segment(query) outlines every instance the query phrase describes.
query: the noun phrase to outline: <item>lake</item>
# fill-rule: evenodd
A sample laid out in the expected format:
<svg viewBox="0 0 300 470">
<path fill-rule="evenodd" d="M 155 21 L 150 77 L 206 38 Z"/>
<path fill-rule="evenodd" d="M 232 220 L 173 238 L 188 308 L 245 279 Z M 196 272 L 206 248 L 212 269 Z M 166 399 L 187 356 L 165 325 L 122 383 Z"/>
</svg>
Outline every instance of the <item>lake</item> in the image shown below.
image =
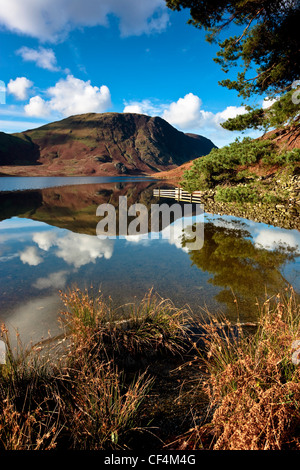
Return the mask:
<svg viewBox="0 0 300 470">
<path fill-rule="evenodd" d="M 257 300 L 262 301 L 266 295 L 274 295 L 291 285 L 300 293 L 299 266 L 300 233 L 296 230 L 287 230 L 231 216 L 205 213 L 193 215 L 182 228 L 185 217 L 174 220 L 170 225 L 172 229 L 169 237 L 164 238 L 164 233 L 170 227 L 164 226 L 155 234 L 147 223 L 146 230 L 135 236 L 118 235 L 113 238 L 99 239 L 96 229 L 100 219 L 96 214 L 97 208 L 103 204 L 109 204 L 118 210 L 119 197 L 127 197 L 128 206 L 141 204 L 149 209 L 154 204 L 174 204 L 175 200 L 159 198 L 153 195 L 154 189 L 167 187 L 168 183 L 147 178 L 105 177 L 43 178 L 1 177 L 0 185 L 0 322 L 4 322 L 11 331 L 18 330 L 24 342 L 36 341 L 59 332 L 57 317 L 62 307 L 58 291 L 74 287 L 100 289 L 106 299 L 111 298 L 114 305 L 122 305 L 142 298 L 151 287 L 161 296 L 170 298 L 178 308 L 187 304 L 197 314 L 203 314 L 205 308 L 216 314 L 222 312 L 231 320 L 254 321 L 257 314 Z M 201 224 L 204 228 L 204 243 L 200 250 L 191 250 L 183 237 L 194 224 Z"/>
</svg>

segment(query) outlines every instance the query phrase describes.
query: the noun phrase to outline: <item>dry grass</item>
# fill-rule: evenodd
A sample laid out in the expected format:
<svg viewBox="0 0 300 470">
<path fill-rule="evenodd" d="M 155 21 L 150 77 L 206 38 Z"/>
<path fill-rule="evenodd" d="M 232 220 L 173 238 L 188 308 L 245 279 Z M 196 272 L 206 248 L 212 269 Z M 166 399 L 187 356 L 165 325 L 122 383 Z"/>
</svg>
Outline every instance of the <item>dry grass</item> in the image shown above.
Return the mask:
<svg viewBox="0 0 300 470">
<path fill-rule="evenodd" d="M 150 290 L 145 296 L 140 303 L 129 304 L 117 309 L 112 308 L 111 304 L 104 301 L 102 294 L 98 291 L 95 296 L 91 290 L 74 289 L 60 295 L 67 309 L 62 314 L 62 321 L 67 331 L 71 332 L 72 341 L 76 348 L 81 347 L 83 352 L 87 350 L 89 355 L 92 349 L 94 356 L 96 349 L 99 355 L 112 358 L 116 361 L 129 357 L 152 357 L 161 353 L 179 354 L 183 350 L 188 331 L 188 319 L 187 310 L 176 308 L 169 299 L 163 299 Z"/>
<path fill-rule="evenodd" d="M 71 448 L 86 450 L 120 449 L 124 448 L 124 444 L 127 432 L 132 430 L 138 426 L 138 411 L 148 392 L 153 380 L 145 374 L 139 374 L 136 379 L 126 383 L 124 374 L 120 372 L 110 363 L 96 360 L 91 364 L 82 359 L 81 367 L 75 370 L 65 369 L 63 379 L 65 388 L 65 425 L 70 435 Z"/>
<path fill-rule="evenodd" d="M 222 329 L 213 317 L 205 326 L 206 356 L 199 352 L 207 367 L 208 377 L 205 383 L 205 388 L 210 400 L 210 420 L 204 425 L 195 428 L 192 434 L 197 433 L 198 441 L 201 435 L 201 445 L 217 450 L 283 450 L 300 448 L 300 372 L 299 365 L 292 363 L 293 341 L 300 339 L 300 308 L 293 290 L 284 297 L 280 296 L 268 300 L 263 304 L 256 332 L 252 335 L 246 335 L 240 326 L 234 326 L 225 320 Z"/>
<path fill-rule="evenodd" d="M 198 326 L 201 331 L 201 341 L 187 351 L 188 323 L 191 319 L 184 310 L 176 309 L 172 303 L 149 292 L 139 304 L 127 306 L 120 311 L 112 308 L 110 303 L 106 303 L 101 295 L 75 289 L 62 295 L 67 309 L 61 314 L 65 331 L 64 341 L 59 343 L 54 355 L 51 349 L 35 348 L 28 352 L 20 346 L 17 354 L 10 350 L 8 334 L 4 326 L 0 332 L 7 345 L 7 364 L 0 366 L 0 449 L 84 449 L 88 450 L 127 449 L 134 430 L 142 431 L 153 379 L 148 374 L 148 363 L 179 357 L 182 365 L 186 357 L 196 356 L 189 363 L 206 370 L 202 376 L 196 375 L 200 391 L 206 393 L 208 408 L 205 421 L 204 404 L 194 402 L 198 392 L 192 383 L 194 424 L 175 441 L 171 430 L 172 447 L 178 449 L 251 450 L 281 450 L 300 449 L 300 371 L 293 345 L 300 337 L 300 309 L 298 300 L 292 290 L 267 300 L 261 307 L 261 312 L 255 331 L 250 333 L 241 325 L 211 316 Z M 123 358 L 135 358 L 135 367 L 131 369 Z M 120 321 L 121 313 L 127 317 Z M 178 389 L 180 402 L 182 392 Z"/>
<path fill-rule="evenodd" d="M 18 338 L 17 352 L 12 350 L 7 329 L 2 324 L 0 336 L 6 342 L 6 364 L 0 366 L 0 450 L 49 450 L 55 448 L 58 437 L 63 427 L 61 401 L 57 384 L 48 370 L 50 359 L 37 354 L 28 356 L 28 352 L 22 346 Z"/>
<path fill-rule="evenodd" d="M 62 315 L 65 332 L 64 340 L 58 343 L 58 349 L 53 348 L 34 347 L 31 351 L 25 350 L 19 341 L 17 351 L 12 351 L 7 330 L 2 326 L 1 337 L 5 341 L 7 349 L 6 365 L 0 366 L 0 449 L 13 450 L 46 450 L 55 448 L 97 450 L 127 448 L 126 434 L 140 427 L 140 408 L 154 382 L 143 363 L 139 364 L 134 375 L 125 373 L 123 357 L 131 355 L 137 358 L 165 352 L 176 354 L 182 352 L 185 329 L 182 311 L 177 309 L 168 301 L 161 299 L 150 292 L 139 305 L 128 306 L 126 321 L 120 321 L 120 312 L 112 309 L 110 304 L 104 302 L 102 296 L 94 297 L 88 292 L 77 289 L 62 295 L 67 309 Z"/>
</svg>

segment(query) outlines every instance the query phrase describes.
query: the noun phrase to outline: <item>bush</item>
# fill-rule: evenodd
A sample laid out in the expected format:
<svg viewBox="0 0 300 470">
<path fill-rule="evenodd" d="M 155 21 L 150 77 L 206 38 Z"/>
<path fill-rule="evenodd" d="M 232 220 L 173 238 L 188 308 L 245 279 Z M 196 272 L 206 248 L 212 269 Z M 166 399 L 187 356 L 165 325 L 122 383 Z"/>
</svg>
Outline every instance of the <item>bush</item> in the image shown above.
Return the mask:
<svg viewBox="0 0 300 470">
<path fill-rule="evenodd" d="M 250 187 L 246 186 L 235 186 L 233 187 L 217 187 L 216 195 L 215 197 L 216 201 L 221 202 L 232 202 L 245 203 L 249 202 L 254 203 L 258 202 L 259 196 L 255 190 Z"/>
<path fill-rule="evenodd" d="M 255 174 L 251 173 L 248 168 L 242 167 L 250 167 L 255 164 L 259 163 L 267 169 L 271 166 L 290 166 L 292 170 L 295 165 L 300 163 L 300 150 L 296 149 L 286 152 L 279 153 L 274 143 L 270 140 L 253 140 L 250 138 L 245 138 L 241 141 L 237 140 L 229 145 L 219 149 L 213 149 L 209 154 L 194 161 L 192 167 L 184 173 L 183 179 L 181 183 L 183 188 L 190 192 L 212 188 L 220 184 L 230 183 L 234 184 L 242 180 L 252 180 L 256 178 Z"/>
<path fill-rule="evenodd" d="M 267 158 L 268 157 L 263 157 L 262 162 L 266 165 L 281 165 L 299 163 L 300 161 L 300 149 L 293 149 L 293 150 L 285 152 L 279 153 L 273 153 Z"/>
<path fill-rule="evenodd" d="M 261 141 L 246 138 L 241 142 L 237 140 L 229 145 L 219 149 L 213 149 L 208 155 L 194 161 L 192 168 L 184 173 L 184 177 L 182 185 L 188 191 L 211 188 L 222 181 L 226 182 L 232 180 L 241 166 L 254 164 L 263 158 L 267 158 L 274 150 L 275 146 L 271 141 L 267 140 Z"/>
<path fill-rule="evenodd" d="M 247 186 L 240 186 L 236 186 L 228 187 L 217 187 L 215 199 L 219 202 L 233 202 L 241 204 L 246 203 L 256 203 L 260 202 L 266 204 L 275 204 L 282 201 L 281 199 L 273 194 L 270 193 L 260 194 L 257 187 Z"/>
</svg>

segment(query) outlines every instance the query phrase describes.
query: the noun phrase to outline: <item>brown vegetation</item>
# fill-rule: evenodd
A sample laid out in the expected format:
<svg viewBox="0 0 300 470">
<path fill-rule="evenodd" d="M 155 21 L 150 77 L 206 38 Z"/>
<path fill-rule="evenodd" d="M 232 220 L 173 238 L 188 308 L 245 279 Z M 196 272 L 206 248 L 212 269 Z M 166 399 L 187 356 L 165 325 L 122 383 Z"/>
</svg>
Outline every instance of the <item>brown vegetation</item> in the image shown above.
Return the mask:
<svg viewBox="0 0 300 470">
<path fill-rule="evenodd" d="M 102 295 L 76 289 L 62 295 L 66 309 L 62 314 L 62 325 L 65 332 L 60 339 L 47 346 L 37 345 L 27 352 L 21 348 L 15 353 L 11 352 L 7 330 L 2 326 L 1 334 L 7 345 L 7 364 L 0 366 L 0 448 L 28 450 L 67 449 L 123 449 L 144 450 L 155 449 L 198 450 L 203 449 L 226 450 L 291 450 L 300 448 L 300 415 L 299 352 L 294 342 L 300 338 L 300 315 L 298 298 L 293 291 L 266 300 L 262 307 L 258 323 L 250 325 L 234 324 L 224 318 L 212 316 L 207 311 L 200 322 L 187 315 L 187 311 L 176 309 L 172 303 L 149 292 L 140 304 L 127 306 L 116 310 L 103 301 Z M 162 370 L 168 367 L 168 375 Z"/>
<path fill-rule="evenodd" d="M 141 175 L 154 173 L 174 168 L 188 160 L 208 154 L 214 146 L 210 140 L 201 136 L 190 134 L 185 134 L 177 130 L 161 118 L 129 113 L 113 113 L 95 114 L 91 113 L 71 117 L 31 130 L 15 135 L 9 138 L 27 145 L 31 144 L 35 151 L 38 150 L 38 158 L 33 159 L 30 168 L 23 167 L 21 155 L 16 159 L 12 150 L 6 154 L 1 155 L 1 141 L 9 139 L 7 135 L 0 136 L 0 157 L 1 173 L 9 175 L 28 176 L 86 176 Z"/>
<path fill-rule="evenodd" d="M 205 326 L 204 338 L 206 355 L 199 351 L 204 360 L 208 375 L 204 387 L 210 400 L 209 417 L 206 423 L 195 428 L 191 433 L 189 438 L 206 448 L 217 450 L 291 450 L 300 448 L 300 377 L 299 360 L 296 356 L 300 351 L 295 353 L 294 342 L 300 338 L 300 309 L 295 294 L 292 290 L 285 298 L 279 295 L 272 299 L 268 299 L 262 306 L 257 328 L 254 334 L 245 334 L 240 326 L 235 327 L 225 319 L 223 323 L 222 334 L 220 334 L 220 327 L 214 317 Z"/>
</svg>

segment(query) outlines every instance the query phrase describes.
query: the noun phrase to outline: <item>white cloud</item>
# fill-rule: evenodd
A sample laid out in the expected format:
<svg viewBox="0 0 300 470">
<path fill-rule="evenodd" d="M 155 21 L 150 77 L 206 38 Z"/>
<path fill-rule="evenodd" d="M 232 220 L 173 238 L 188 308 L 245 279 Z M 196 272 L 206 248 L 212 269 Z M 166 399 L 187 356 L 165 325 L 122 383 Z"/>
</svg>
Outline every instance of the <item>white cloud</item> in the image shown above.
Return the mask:
<svg viewBox="0 0 300 470">
<path fill-rule="evenodd" d="M 29 104 L 25 105 L 24 108 L 26 115 L 33 117 L 46 117 L 50 115 L 51 114 L 51 110 L 49 104 L 43 99 L 39 96 L 35 96 L 30 99 Z"/>
<path fill-rule="evenodd" d="M 291 248 L 296 248 L 299 253 L 300 241 L 300 237 L 298 232 L 294 231 L 289 231 L 282 229 L 276 229 L 278 228 L 270 230 L 268 229 L 264 229 L 258 232 L 258 233 L 254 238 L 255 245 L 267 249 L 275 249 L 281 246 L 287 246 Z"/>
<path fill-rule="evenodd" d="M 109 26 L 109 14 L 118 17 L 121 35 L 125 36 L 162 31 L 166 28 L 169 18 L 164 0 L 151 0 L 146 1 L 136 0 L 71 0 L 0 0 L 0 24 L 11 31 L 31 36 L 46 41 L 54 42 L 64 38 L 73 29 L 81 27 L 89 27 L 98 25 Z"/>
<path fill-rule="evenodd" d="M 215 114 L 211 112 L 202 109 L 202 100 L 196 95 L 189 93 L 182 98 L 180 98 L 175 102 L 168 104 L 154 104 L 149 100 L 144 100 L 140 102 L 134 101 L 125 104 L 123 112 L 133 112 L 150 115 L 159 115 L 172 125 L 184 131 L 190 131 L 194 129 L 198 130 L 202 128 L 211 127 L 215 129 L 221 129 L 220 124 L 229 118 L 237 116 L 239 114 L 243 114 L 247 111 L 244 106 L 239 107 L 233 106 L 229 106 L 224 110 Z"/>
<path fill-rule="evenodd" d="M 113 241 L 109 239 L 101 240 L 96 237 L 87 235 L 70 233 L 67 236 L 59 238 L 56 243 L 58 248 L 56 252 L 56 256 L 63 259 L 67 264 L 72 265 L 77 268 L 90 263 L 95 263 L 96 259 L 104 257 L 106 259 L 110 259 L 113 252 Z"/>
<path fill-rule="evenodd" d="M 125 2 L 121 0 L 107 0 L 103 3 L 110 3 L 111 5 L 112 11 L 116 16 L 120 18 L 120 29 L 122 36 L 139 35 L 145 33 L 149 34 L 153 32 L 160 32 L 165 30 L 169 22 L 169 18 L 168 11 L 163 0 L 153 0 L 149 1 L 133 0 L 128 0 Z"/>
<path fill-rule="evenodd" d="M 163 111 L 165 106 L 161 105 L 152 103 L 149 99 L 145 99 L 140 102 L 136 101 L 126 102 L 127 101 L 124 102 L 125 106 L 123 112 L 124 113 L 133 113 L 151 115 L 151 116 L 160 115 Z"/>
<path fill-rule="evenodd" d="M 143 233 L 145 234 L 129 235 L 123 237 L 129 242 L 138 243 L 142 242 L 144 243 L 149 240 L 149 233 Z"/>
<path fill-rule="evenodd" d="M 236 117 L 237 115 L 241 115 L 247 113 L 246 107 L 242 106 L 238 107 L 234 106 L 228 106 L 224 111 L 216 113 L 214 117 L 214 121 L 218 124 L 224 122 L 229 119 L 232 118 Z"/>
<path fill-rule="evenodd" d="M 90 81 L 85 82 L 70 75 L 68 75 L 66 79 L 62 79 L 53 87 L 48 90 L 49 95 L 51 96 L 50 105 L 52 109 L 58 111 L 64 115 L 67 116 L 71 114 L 77 114 L 89 112 L 102 112 L 111 106 L 111 101 L 110 92 L 107 86 L 101 86 L 100 88 L 91 85 Z"/>
<path fill-rule="evenodd" d="M 190 93 L 181 98 L 179 98 L 177 102 L 172 102 L 164 111 L 162 117 L 171 124 L 178 127 L 183 130 L 192 128 L 196 128 L 200 126 L 203 120 L 209 118 L 211 114 L 206 112 L 201 109 L 202 102 L 201 99 L 197 96 L 191 93 Z"/>
<path fill-rule="evenodd" d="M 185 234 L 187 239 L 191 238 L 191 234 L 190 237 L 187 230 L 191 228 L 182 217 L 165 227 L 159 232 L 152 232 L 143 234 L 131 235 L 125 236 L 126 241 L 130 243 L 136 243 L 146 245 L 148 245 L 151 239 L 160 239 L 164 240 L 171 245 L 175 245 L 177 249 L 178 248 L 187 253 L 189 252 L 188 247 L 183 246 L 182 239 Z M 199 222 L 199 220 L 196 221 Z"/>
<path fill-rule="evenodd" d="M 24 46 L 24 47 L 20 48 L 16 53 L 21 56 L 24 61 L 30 61 L 35 62 L 38 67 L 52 71 L 58 71 L 60 70 L 57 64 L 57 60 L 54 51 L 51 49 L 47 49 L 40 46 L 38 50 L 29 48 Z"/>
<path fill-rule="evenodd" d="M 17 331 L 21 332 L 21 340 L 24 345 L 35 343 L 41 339 L 49 337 L 49 332 L 51 329 L 51 336 L 53 337 L 61 332 L 57 317 L 58 312 L 61 311 L 62 305 L 60 297 L 56 292 L 54 296 L 40 297 L 27 302 L 23 299 L 10 309 L 9 319 L 7 322 L 7 326 L 9 330 L 13 349 L 18 346 L 18 339 L 15 333 Z"/>
<path fill-rule="evenodd" d="M 229 106 L 220 112 L 214 113 L 202 109 L 202 100 L 196 95 L 189 93 L 175 102 L 167 104 L 166 103 L 154 104 L 149 100 L 126 102 L 123 112 L 133 112 L 151 115 L 158 115 L 178 129 L 185 132 L 190 132 L 201 133 L 212 140 L 216 145 L 221 146 L 233 141 L 237 135 L 222 128 L 220 124 L 228 119 L 247 112 L 244 106 L 237 107 L 235 106 Z"/>
<path fill-rule="evenodd" d="M 267 97 L 263 99 L 262 107 L 263 109 L 267 109 L 273 105 L 277 100 L 278 102 L 279 97 L 275 97 L 274 99 L 271 99 Z"/>
<path fill-rule="evenodd" d="M 27 99 L 28 95 L 28 91 L 30 87 L 32 87 L 33 83 L 28 79 L 25 77 L 17 77 L 15 80 L 11 79 L 7 86 L 7 89 L 8 93 L 12 94 L 19 100 L 23 100 Z"/>
<path fill-rule="evenodd" d="M 215 114 L 211 112 L 201 109 L 202 103 L 201 99 L 197 96 L 191 93 L 190 93 L 181 98 L 176 102 L 171 103 L 161 116 L 171 124 L 185 131 L 192 129 L 196 129 L 210 127 L 221 129 L 220 123 L 224 122 L 229 118 L 235 117 L 239 114 L 244 114 L 246 111 L 244 107 L 229 106 L 224 110 Z"/>
<path fill-rule="evenodd" d="M 20 259 L 23 263 L 24 264 L 28 264 L 32 266 L 36 266 L 40 264 L 43 260 L 38 254 L 36 247 L 29 247 L 20 253 Z"/>
<path fill-rule="evenodd" d="M 183 246 L 182 241 L 184 226 L 183 219 L 178 220 L 166 227 L 161 231 L 161 235 L 163 239 L 167 239 L 170 245 L 175 245 L 177 249 L 178 248 L 184 250 L 182 251 L 188 252 L 187 248 Z"/>
<path fill-rule="evenodd" d="M 104 85 L 100 87 L 92 86 L 90 81 L 83 81 L 69 74 L 66 79 L 62 79 L 57 82 L 55 86 L 48 89 L 47 92 L 51 99 L 45 100 L 39 96 L 32 97 L 29 103 L 24 108 L 27 115 L 32 116 L 41 117 L 49 115 L 53 112 L 57 112 L 66 117 L 71 115 L 80 114 L 91 112 L 105 112 L 111 105 L 111 97 L 109 88 Z"/>
<path fill-rule="evenodd" d="M 135 103 L 133 103 L 129 105 L 126 105 L 123 111 L 124 113 L 128 113 L 145 114 L 149 114 L 143 108 L 141 104 Z"/>
</svg>

